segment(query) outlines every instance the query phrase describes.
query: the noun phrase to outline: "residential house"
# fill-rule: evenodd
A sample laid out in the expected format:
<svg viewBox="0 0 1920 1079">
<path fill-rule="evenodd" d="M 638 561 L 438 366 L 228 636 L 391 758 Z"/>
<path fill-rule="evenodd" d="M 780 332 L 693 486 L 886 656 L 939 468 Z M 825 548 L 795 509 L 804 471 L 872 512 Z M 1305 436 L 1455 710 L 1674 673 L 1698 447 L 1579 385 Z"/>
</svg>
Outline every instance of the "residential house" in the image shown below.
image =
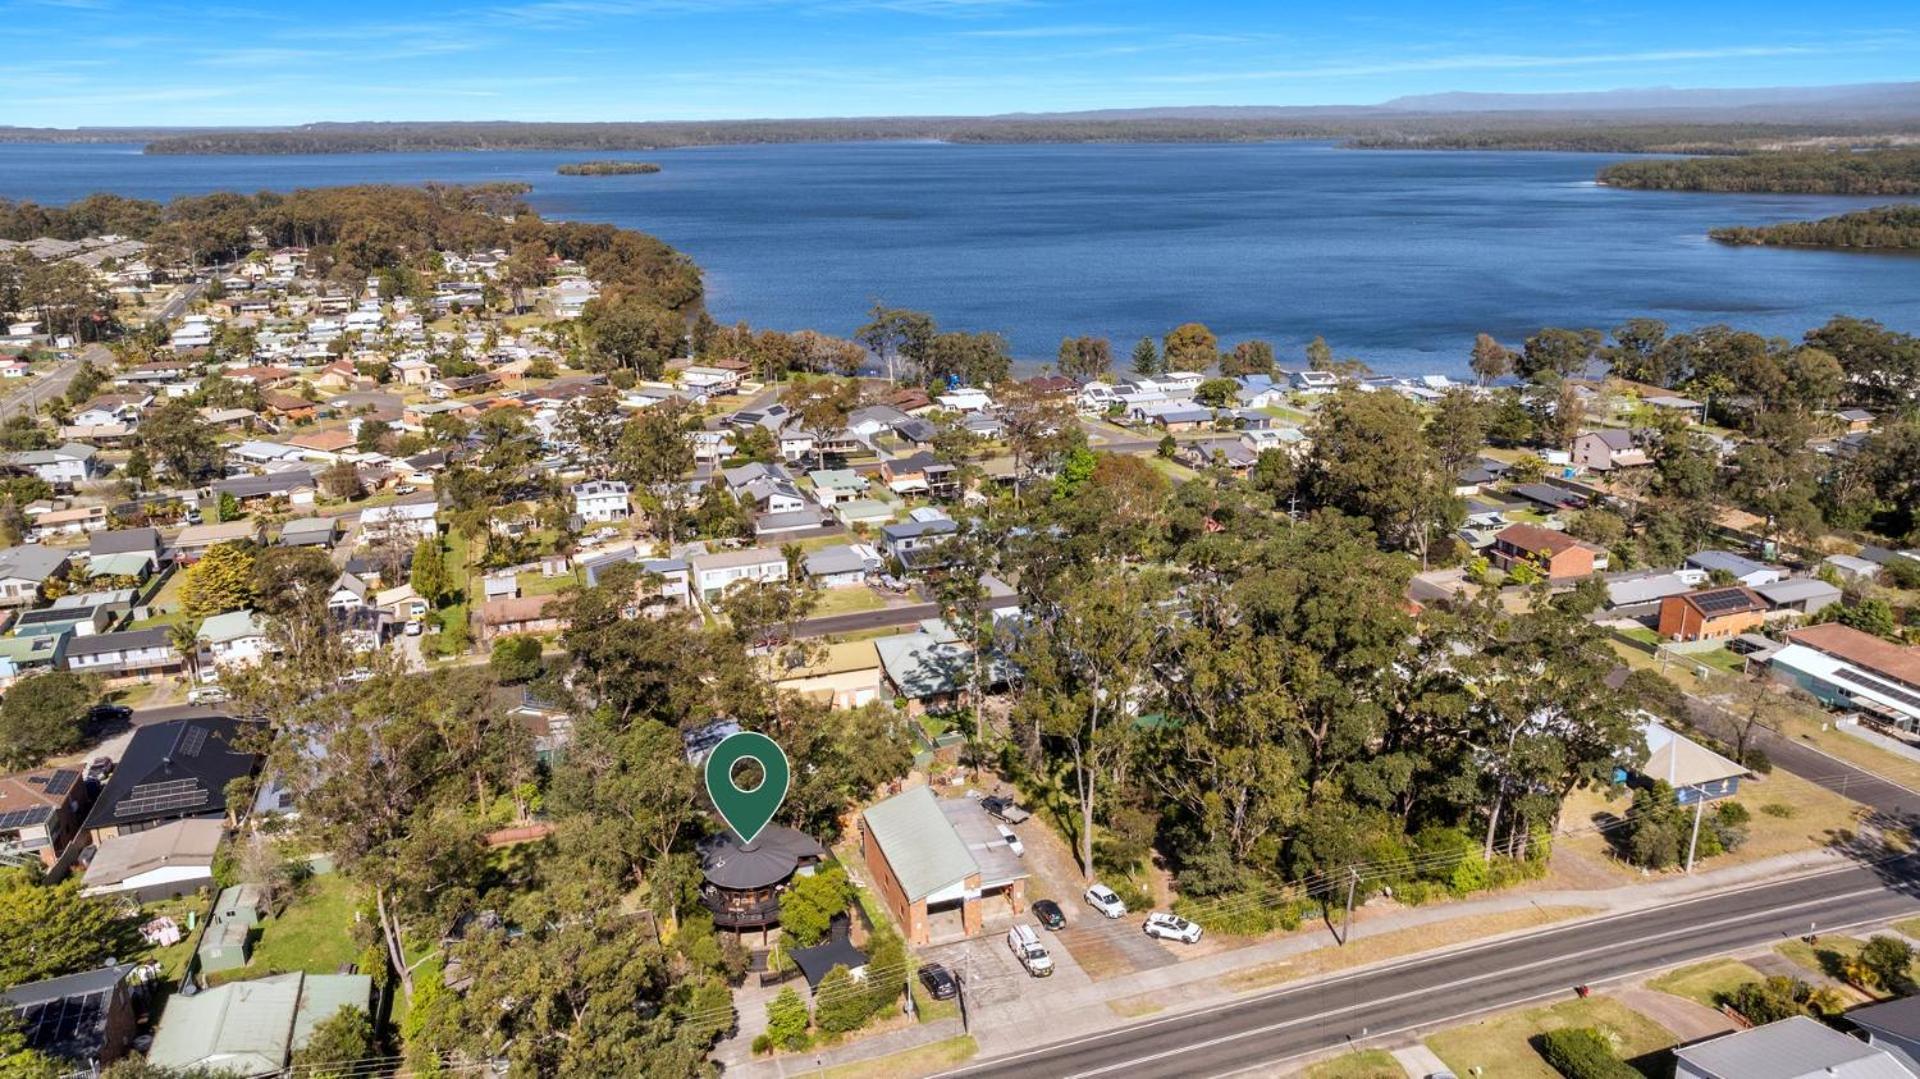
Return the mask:
<svg viewBox="0 0 1920 1079">
<path fill-rule="evenodd" d="M 807 554 L 804 559 L 804 569 L 807 576 L 817 587 L 828 589 L 863 586 L 871 574 L 879 569 L 881 561 L 877 552 L 867 545 L 839 544 L 818 549 Z"/>
<path fill-rule="evenodd" d="M 372 606 L 371 596 L 372 590 L 368 581 L 353 572 L 345 571 L 340 574 L 333 583 L 327 602 L 329 610 L 338 615 L 349 615 Z"/>
<path fill-rule="evenodd" d="M 813 486 L 815 499 L 822 507 L 830 509 L 838 504 L 863 497 L 869 482 L 866 477 L 851 469 L 824 469 L 808 472 L 808 478 Z"/>
<path fill-rule="evenodd" d="M 884 525 L 881 529 L 882 550 L 889 557 L 911 565 L 922 557 L 915 552 L 924 552 L 946 541 L 958 533 L 958 525 L 952 520 L 943 516 L 929 519 L 914 519 L 895 524 Z"/>
<path fill-rule="evenodd" d="M 175 671 L 181 668 L 183 659 L 173 643 L 167 626 L 156 626 L 151 628 L 98 634 L 75 638 L 68 642 L 64 654 L 66 669 L 78 673 L 102 674 L 108 677 L 149 677 L 154 674 Z"/>
<path fill-rule="evenodd" d="M 249 439 L 227 448 L 227 458 L 230 466 L 236 464 L 263 468 L 295 462 L 302 458 L 302 452 L 297 448 L 287 444 Z"/>
<path fill-rule="evenodd" d="M 857 708 L 884 698 L 884 670 L 873 641 L 842 642 L 826 645 L 817 657 L 797 666 L 779 667 L 777 659 L 770 657 L 769 681 L 775 689 L 818 700 L 837 708 Z"/>
<path fill-rule="evenodd" d="M 1851 555 L 1835 554 L 1826 556 L 1823 562 L 1823 566 L 1831 566 L 1836 574 L 1845 582 L 1860 584 L 1870 583 L 1878 579 L 1881 569 L 1880 564 L 1862 557 Z"/>
<path fill-rule="evenodd" d="M 1753 590 L 1769 603 L 1773 614 L 1783 616 L 1814 614 L 1842 600 L 1842 589 L 1816 578 L 1791 578 L 1757 587 Z"/>
<path fill-rule="evenodd" d="M 1878 721 L 1909 731 L 1920 729 L 1920 647 L 1901 646 L 1839 623 L 1829 623 L 1792 630 L 1786 634 L 1788 645 L 1767 659 L 1770 676 L 1808 692 L 1826 706 L 1856 712 Z"/>
<path fill-rule="evenodd" d="M 264 527 L 259 521 L 243 520 L 190 526 L 182 530 L 176 538 L 173 549 L 175 561 L 184 564 L 196 561 L 213 547 L 225 543 L 261 543 L 264 536 Z"/>
<path fill-rule="evenodd" d="M 1871 411 L 1855 408 L 1838 411 L 1835 415 L 1845 426 L 1850 433 L 1871 431 L 1877 418 Z"/>
<path fill-rule="evenodd" d="M 52 1059 L 63 1075 L 94 1076 L 125 1055 L 138 1029 L 128 976 L 140 965 L 126 961 L 45 980 L 19 984 L 0 992 L 0 1008 L 9 1013 L 25 1047 Z"/>
<path fill-rule="evenodd" d="M 1302 370 L 1288 373 L 1288 386 L 1293 391 L 1310 394 L 1324 394 L 1331 393 L 1339 388 L 1340 380 L 1335 373 L 1327 371 L 1311 370 Z"/>
<path fill-rule="evenodd" d="M 143 902 L 191 893 L 212 883 L 214 858 L 227 829 L 224 819 L 202 817 L 173 820 L 142 831 L 122 833 L 99 841 L 82 878 L 83 895 L 126 895 Z"/>
<path fill-rule="evenodd" d="M 318 413 L 318 407 L 315 403 L 289 393 L 279 392 L 267 392 L 262 395 L 262 401 L 267 414 L 297 423 L 314 419 Z"/>
<path fill-rule="evenodd" d="M 817 507 L 789 512 L 760 514 L 754 518 L 755 537 L 765 537 L 812 530 L 832 523 L 831 519 L 825 516 L 825 512 Z"/>
<path fill-rule="evenodd" d="M 712 395 L 720 395 L 730 393 L 737 389 L 741 380 L 741 373 L 736 370 L 709 366 L 694 365 L 684 368 L 679 375 L 679 382 L 685 387 Z"/>
<path fill-rule="evenodd" d="M 64 648 L 73 635 L 68 629 L 57 633 L 35 636 L 0 636 L 0 690 L 10 687 L 21 677 L 61 668 L 64 660 Z"/>
<path fill-rule="evenodd" d="M 902 494 L 918 492 L 943 500 L 954 498 L 960 494 L 959 472 L 955 466 L 942 462 L 931 453 L 923 451 L 905 457 L 884 459 L 880 464 L 881 479 L 893 492 Z"/>
<path fill-rule="evenodd" d="M 1729 638 L 1760 627 L 1770 606 L 1759 594 L 1744 586 L 1705 589 L 1666 597 L 1660 603 L 1659 634 L 1666 639 L 1685 642 Z"/>
<path fill-rule="evenodd" d="M 1632 432 L 1623 429 L 1611 428 L 1587 432 L 1579 435 L 1573 441 L 1571 455 L 1572 463 L 1586 470 L 1604 472 L 1650 464 L 1651 460 L 1642 447 L 1637 444 Z"/>
<path fill-rule="evenodd" d="M 765 929 L 780 923 L 780 898 L 796 876 L 808 876 L 828 856 L 825 848 L 816 840 L 800 831 L 771 823 L 756 836 L 750 850 L 746 849 L 737 833 L 728 828 L 699 841 L 695 849 L 702 865 L 703 881 L 698 892 L 701 904 L 711 913 L 715 926 L 732 930 Z"/>
<path fill-rule="evenodd" d="M 35 539 L 44 540 L 60 536 L 77 536 L 106 529 L 109 524 L 108 510 L 104 505 L 93 504 L 43 512 L 33 515 L 31 530 Z"/>
<path fill-rule="evenodd" d="M 570 490 L 574 500 L 575 514 L 587 522 L 602 523 L 624 520 L 631 515 L 630 487 L 625 482 L 612 480 L 597 480 L 573 485 Z"/>
<path fill-rule="evenodd" d="M 881 901 L 888 908 L 911 946 L 925 946 L 935 939 L 937 908 L 958 908 L 958 925 L 949 922 L 941 936 L 971 936 L 983 930 L 989 899 L 1002 899 L 1008 912 L 1018 914 L 1025 908 L 1025 882 L 1028 875 L 1020 859 L 1012 854 L 977 799 L 939 799 L 929 787 L 918 786 L 873 805 L 860 815 L 861 856 Z"/>
<path fill-rule="evenodd" d="M 973 649 L 960 641 L 944 623 L 934 622 L 917 632 L 876 639 L 884 669 L 897 697 L 905 700 L 908 713 L 915 716 L 930 710 L 962 706 L 967 701 L 973 673 Z M 1004 662 L 994 657 L 983 663 L 983 689 L 990 689 L 1004 683 L 1008 673 Z"/>
<path fill-rule="evenodd" d="M 1760 563 L 1730 551 L 1720 550 L 1704 550 L 1686 558 L 1686 565 L 1710 573 L 1720 571 L 1729 575 L 1734 582 L 1752 588 L 1780 581 L 1786 575 L 1780 569 Z"/>
<path fill-rule="evenodd" d="M 216 678 L 219 671 L 252 665 L 273 650 L 266 623 L 257 613 L 249 609 L 223 613 L 205 619 L 196 634 L 207 664 L 211 666 L 211 672 L 202 667 L 202 678 Z"/>
<path fill-rule="evenodd" d="M 51 868 L 80 827 L 92 798 L 92 788 L 76 769 L 47 767 L 0 777 L 0 866 L 28 857 L 37 858 L 44 867 Z"/>
<path fill-rule="evenodd" d="M 891 521 L 895 515 L 895 505 L 886 502 L 863 498 L 840 502 L 833 508 L 834 516 L 847 528 L 878 526 Z"/>
<path fill-rule="evenodd" d="M 1554 581 L 1568 581 L 1584 578 L 1607 566 L 1607 556 L 1604 549 L 1554 530 L 1528 524 L 1513 524 L 1497 533 L 1487 555 L 1496 567 L 1510 571 L 1515 564 L 1524 561 L 1532 563 Z"/>
<path fill-rule="evenodd" d="M 293 506 L 311 506 L 315 501 L 316 485 L 313 475 L 303 467 L 261 475 L 249 475 L 232 477 L 215 482 L 212 489 L 215 499 L 230 495 L 242 506 L 275 498 L 283 498 Z"/>
<path fill-rule="evenodd" d="M 1734 796 L 1738 793 L 1740 781 L 1751 773 L 1748 768 L 1705 747 L 1642 713 L 1641 733 L 1647 752 L 1637 770 L 1645 780 L 1665 782 L 1674 789 L 1679 805 L 1691 805 L 1698 801 L 1712 801 Z"/>
<path fill-rule="evenodd" d="M 507 598 L 481 603 L 474 616 L 479 624 L 478 639 L 485 642 L 504 635 L 554 633 L 566 628 L 558 616 L 550 609 L 560 597 L 548 595 Z"/>
<path fill-rule="evenodd" d="M 76 428 L 111 428 L 120 427 L 130 429 L 137 425 L 146 408 L 153 402 L 153 395 L 146 393 L 99 394 L 75 409 L 70 418 L 69 426 Z"/>
<path fill-rule="evenodd" d="M 934 398 L 942 408 L 952 412 L 969 413 L 984 411 L 994 407 L 994 402 L 984 390 L 970 387 L 961 387 L 939 395 Z"/>
<path fill-rule="evenodd" d="M 347 1007 L 368 1010 L 372 997 L 372 977 L 362 974 L 323 975 L 294 972 L 222 984 L 190 996 L 177 994 L 168 999 L 147 1054 L 148 1063 L 158 1068 L 180 1071 L 199 1069 L 218 1074 L 258 1075 L 282 1073 L 296 1052 L 307 1045 L 316 1027 Z"/>
<path fill-rule="evenodd" d="M 694 592 L 704 603 L 713 604 L 732 586 L 744 581 L 776 582 L 787 579 L 788 569 L 785 557 L 777 550 L 762 548 L 748 548 L 698 555 L 688 559 Z"/>
<path fill-rule="evenodd" d="M 1530 483 L 1516 486 L 1511 494 L 1534 504 L 1549 513 L 1585 507 L 1585 500 L 1570 491 L 1545 483 Z"/>
<path fill-rule="evenodd" d="M 1885 1051 L 1916 1075 L 1920 1075 L 1920 996 L 1909 996 L 1881 1003 L 1855 1008 L 1846 1013 L 1846 1021 L 1866 1036 L 1868 1045 Z"/>
<path fill-rule="evenodd" d="M 97 842 L 119 834 L 143 831 L 179 819 L 223 816 L 227 811 L 226 789 L 233 780 L 253 773 L 260 759 L 234 745 L 246 726 L 239 720 L 223 715 L 199 715 L 136 728 L 112 776 L 90 810 L 84 826 Z"/>
<path fill-rule="evenodd" d="M 70 489 L 91 479 L 99 472 L 98 451 L 95 447 L 75 442 L 68 442 L 56 448 L 15 452 L 8 456 L 9 463 L 60 489 Z"/>
<path fill-rule="evenodd" d="M 1705 575 L 1696 570 L 1680 571 L 1645 570 L 1609 575 L 1606 579 L 1608 597 L 1606 606 L 1609 611 L 1617 613 L 1636 608 L 1651 607 L 1656 614 L 1658 604 L 1665 598 L 1690 592 L 1704 582 Z"/>
<path fill-rule="evenodd" d="M 438 534 L 438 504 L 434 501 L 402 503 L 366 508 L 361 515 L 361 542 L 369 545 L 384 542 L 397 542 L 409 545 Z"/>
<path fill-rule="evenodd" d="M 287 445 L 302 451 L 302 456 L 308 459 L 330 463 L 339 461 L 344 454 L 354 451 L 357 441 L 355 434 L 344 426 L 325 430 L 303 432 L 288 439 Z"/>
<path fill-rule="evenodd" d="M 331 548 L 334 544 L 337 532 L 337 522 L 335 518 L 316 517 L 292 520 L 283 525 L 277 542 L 280 546 L 295 547 L 319 547 L 323 549 Z"/>
<path fill-rule="evenodd" d="M 1169 408 L 1153 411 L 1149 421 L 1169 434 L 1189 432 L 1205 428 L 1213 422 L 1214 414 L 1210 408 L 1188 403 Z"/>
<path fill-rule="evenodd" d="M 1678 1046 L 1674 1050 L 1674 1079 L 1913 1079 L 1914 1074 L 1885 1050 L 1843 1033 L 1807 1016 L 1798 1015 L 1776 1022 Z"/>
<path fill-rule="evenodd" d="M 158 529 L 151 527 L 119 529 L 96 532 L 90 536 L 88 550 L 90 562 L 123 555 L 144 556 L 150 566 L 158 567 L 164 548 L 164 541 Z M 94 569 L 93 576 L 103 575 L 100 570 Z"/>
<path fill-rule="evenodd" d="M 722 474 L 725 482 L 736 499 L 760 512 L 777 514 L 797 512 L 806 508 L 808 502 L 801 494 L 788 473 L 781 467 L 755 463 L 724 470 Z"/>
</svg>

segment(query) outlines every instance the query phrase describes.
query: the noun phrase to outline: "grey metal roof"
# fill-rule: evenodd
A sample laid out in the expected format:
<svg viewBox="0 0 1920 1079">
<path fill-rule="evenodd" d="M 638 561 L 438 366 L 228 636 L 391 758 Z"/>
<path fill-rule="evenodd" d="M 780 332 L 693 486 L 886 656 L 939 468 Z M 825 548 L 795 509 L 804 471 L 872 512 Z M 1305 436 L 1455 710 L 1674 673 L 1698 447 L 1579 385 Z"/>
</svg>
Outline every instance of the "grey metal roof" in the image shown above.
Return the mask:
<svg viewBox="0 0 1920 1079">
<path fill-rule="evenodd" d="M 930 788 L 916 787 L 872 806 L 862 814 L 869 838 L 877 843 L 909 903 L 914 902 L 961 883 L 980 871 L 977 863 L 940 808 Z"/>
<path fill-rule="evenodd" d="M 1910 996 L 1853 1010 L 1845 1015 L 1849 1022 L 1873 1032 L 1913 1041 L 1920 1041 L 1920 996 Z"/>
<path fill-rule="evenodd" d="M 0 549 L 0 579 L 15 578 L 37 582 L 44 581 L 69 560 L 69 553 L 63 550 L 32 545 Z"/>
<path fill-rule="evenodd" d="M 1672 573 L 1658 574 L 1635 574 L 1608 581 L 1607 587 L 1609 604 L 1614 607 L 1629 606 L 1652 602 L 1668 596 L 1681 594 L 1691 591 L 1693 587 Z"/>
<path fill-rule="evenodd" d="M 849 545 L 842 544 L 823 548 L 810 553 L 805 557 L 805 570 L 809 576 L 822 576 L 861 572 L 867 568 L 866 560 Z"/>
<path fill-rule="evenodd" d="M 89 553 L 94 556 L 127 553 L 157 553 L 162 547 L 161 535 L 155 527 L 104 530 L 92 533 L 89 538 Z"/>
<path fill-rule="evenodd" d="M 804 862 L 816 862 L 825 857 L 825 849 L 817 840 L 797 830 L 779 825 L 767 825 L 750 847 L 742 847 L 738 834 L 728 829 L 701 840 L 697 846 L 704 876 L 712 884 L 728 890 L 749 890 L 767 887 L 787 879 Z"/>
<path fill-rule="evenodd" d="M 1813 578 L 1795 578 L 1754 587 L 1755 591 L 1774 605 L 1802 602 L 1827 598 L 1836 602 L 1841 598 L 1842 590 L 1826 582 Z"/>
<path fill-rule="evenodd" d="M 145 629 L 77 637 L 68 644 L 67 657 L 84 656 L 125 651 L 139 651 L 156 648 L 171 647 L 171 638 L 167 627 L 153 627 Z"/>
<path fill-rule="evenodd" d="M 1717 1079 L 1913 1079 L 1913 1074 L 1886 1052 L 1803 1016 L 1794 1017 L 1675 1050 L 1675 1055 L 1695 1073 Z"/>
<path fill-rule="evenodd" d="M 1760 563 L 1729 551 L 1709 549 L 1701 551 L 1687 558 L 1687 564 L 1710 572 L 1714 570 L 1723 570 L 1737 577 L 1743 577 L 1753 573 L 1765 571 L 1768 567 Z"/>
</svg>

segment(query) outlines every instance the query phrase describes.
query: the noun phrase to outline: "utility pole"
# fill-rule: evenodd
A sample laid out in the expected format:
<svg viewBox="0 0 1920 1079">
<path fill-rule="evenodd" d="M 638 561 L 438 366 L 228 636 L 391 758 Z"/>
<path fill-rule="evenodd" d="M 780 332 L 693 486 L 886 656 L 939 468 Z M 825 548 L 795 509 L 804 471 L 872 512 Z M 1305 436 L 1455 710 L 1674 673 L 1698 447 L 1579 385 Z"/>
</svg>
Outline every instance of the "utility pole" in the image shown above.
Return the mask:
<svg viewBox="0 0 1920 1079">
<path fill-rule="evenodd" d="M 1693 867 L 1698 836 L 1704 807 L 1705 799 L 1703 792 L 1696 788 L 1694 792 L 1695 800 L 1695 813 L 1690 838 L 1685 871 L 1690 874 Z"/>
<path fill-rule="evenodd" d="M 1344 946 L 1350 938 L 1352 913 L 1357 885 L 1359 877 L 1356 869 L 1350 866 L 1348 870 L 1349 876 L 1345 907 L 1345 913 L 1342 930 L 1339 941 L 1340 945 Z"/>
<path fill-rule="evenodd" d="M 907 963 L 905 973 L 905 1005 L 904 1012 L 909 1016 L 914 1016 L 916 1009 L 913 992 L 913 986 L 915 974 L 912 963 Z"/>
</svg>

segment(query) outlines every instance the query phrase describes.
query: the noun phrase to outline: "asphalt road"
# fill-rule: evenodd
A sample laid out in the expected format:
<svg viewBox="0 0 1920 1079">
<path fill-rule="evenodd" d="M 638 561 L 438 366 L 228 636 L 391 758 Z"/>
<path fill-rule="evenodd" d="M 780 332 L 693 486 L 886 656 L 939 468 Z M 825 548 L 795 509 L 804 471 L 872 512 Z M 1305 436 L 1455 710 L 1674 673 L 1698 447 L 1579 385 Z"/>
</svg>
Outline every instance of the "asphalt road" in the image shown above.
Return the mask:
<svg viewBox="0 0 1920 1079">
<path fill-rule="evenodd" d="M 45 402 L 63 395 L 79 371 L 83 363 L 90 360 L 98 367 L 106 369 L 111 367 L 111 354 L 103 345 L 91 344 L 86 346 L 71 359 L 58 362 L 44 373 L 29 380 L 29 384 L 0 401 L 0 419 L 24 412 L 31 414 Z"/>
<path fill-rule="evenodd" d="M 920 621 L 941 616 L 941 609 L 938 604 L 924 603 L 915 605 L 815 618 L 800 623 L 799 635 L 806 637 L 818 637 L 890 627 L 911 625 Z M 1017 595 L 988 600 L 987 609 L 1001 609 L 1018 605 L 1019 601 Z"/>
<path fill-rule="evenodd" d="M 1891 820 L 1920 820 L 1920 794 L 1816 749 L 1777 730 L 1762 728 L 1755 732 L 1754 742 L 1776 766 L 1843 796 L 1866 805 Z M 1724 742 L 1732 743 L 1732 718 L 1719 706 L 1689 694 L 1688 701 L 1694 712 L 1695 721 L 1702 729 L 1719 734 Z"/>
<path fill-rule="evenodd" d="M 1137 1079 L 1232 1074 L 1370 1038 L 1450 1024 L 1484 1011 L 1541 1000 L 1573 999 L 1573 985 L 1605 983 L 1730 950 L 1759 946 L 1807 933 L 1811 925 L 1823 933 L 1920 913 L 1914 882 L 1920 863 L 1908 858 L 1875 866 L 1855 865 L 1802 878 L 1692 899 L 1645 911 L 1621 914 L 1280 990 L 1195 1013 L 1185 1013 L 994 1059 L 946 1075 L 976 1079 L 1046 1076 L 1089 1077 L 1108 1075 Z M 1036 1001 L 1035 1016 L 1044 1016 L 1045 1004 Z"/>
</svg>

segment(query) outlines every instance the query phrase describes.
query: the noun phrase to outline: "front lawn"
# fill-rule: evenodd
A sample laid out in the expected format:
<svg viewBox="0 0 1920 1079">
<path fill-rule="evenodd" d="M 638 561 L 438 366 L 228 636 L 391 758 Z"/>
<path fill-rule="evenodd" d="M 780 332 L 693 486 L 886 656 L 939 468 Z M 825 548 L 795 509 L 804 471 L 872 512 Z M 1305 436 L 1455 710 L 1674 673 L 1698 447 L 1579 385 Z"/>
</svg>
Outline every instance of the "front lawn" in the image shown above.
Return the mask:
<svg viewBox="0 0 1920 1079">
<path fill-rule="evenodd" d="M 1631 1061 L 1673 1046 L 1676 1038 L 1664 1028 L 1613 999 L 1592 997 L 1551 1006 L 1501 1014 L 1485 1020 L 1437 1033 L 1425 1040 L 1458 1076 L 1481 1075 L 1503 1079 L 1561 1079 L 1533 1047 L 1536 1036 L 1555 1030 L 1573 1027 L 1592 1027 L 1608 1038 L 1620 1059 Z M 1642 1069 L 1644 1075 L 1668 1075 L 1670 1070 Z"/>
<path fill-rule="evenodd" d="M 1314 1065 L 1305 1071 L 1302 1079 L 1404 1079 L 1405 1071 L 1390 1052 L 1374 1049 L 1346 1054 L 1340 1057 Z"/>
<path fill-rule="evenodd" d="M 1744 962 L 1722 958 L 1677 969 L 1648 982 L 1648 988 L 1695 1001 L 1709 1007 L 1718 1008 L 1721 1000 L 1743 985 L 1765 980 L 1761 973 Z"/>
<path fill-rule="evenodd" d="M 884 609 L 886 602 L 870 588 L 863 586 L 822 589 L 818 595 L 818 601 L 810 617 L 824 617 Z"/>
</svg>

